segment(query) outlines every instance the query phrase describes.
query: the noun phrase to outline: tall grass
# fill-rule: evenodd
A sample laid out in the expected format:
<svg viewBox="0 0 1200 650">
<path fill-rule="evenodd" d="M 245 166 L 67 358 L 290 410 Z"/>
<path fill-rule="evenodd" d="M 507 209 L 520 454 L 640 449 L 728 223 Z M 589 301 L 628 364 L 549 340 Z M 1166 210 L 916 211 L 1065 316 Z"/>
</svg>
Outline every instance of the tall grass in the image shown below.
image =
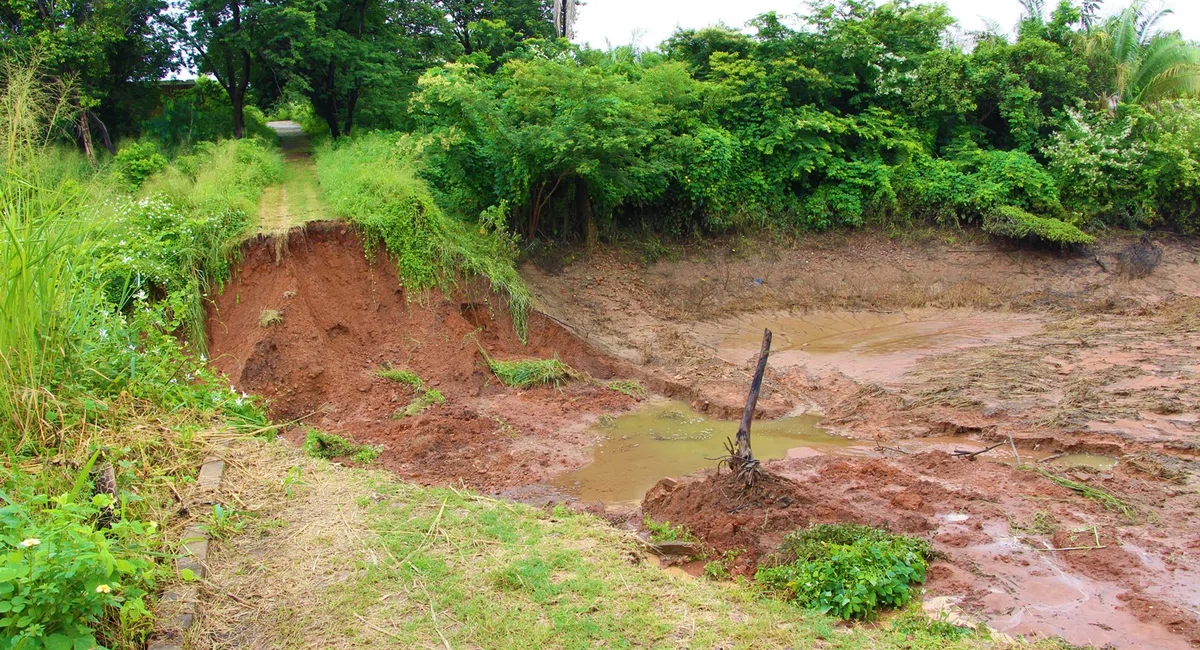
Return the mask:
<svg viewBox="0 0 1200 650">
<path fill-rule="evenodd" d="M 394 260 L 402 282 L 411 290 L 420 291 L 436 287 L 448 288 L 460 276 L 479 276 L 487 278 L 495 290 L 507 296 L 510 311 L 519 334 L 524 337 L 532 295 L 516 271 L 516 245 L 506 232 L 500 207 L 465 220 L 446 214 L 436 203 L 426 183 L 417 176 L 416 146 L 406 135 L 377 133 L 319 148 L 316 162 L 319 180 L 330 208 L 337 214 L 355 224 L 363 233 L 368 255 L 382 242 Z"/>
<path fill-rule="evenodd" d="M 80 280 L 91 255 L 86 227 L 73 214 L 81 198 L 80 184 L 60 182 L 52 190 L 41 182 L 45 156 L 53 135 L 52 126 L 60 116 L 62 103 L 58 88 L 41 83 L 33 68 L 24 68 L 10 62 L 0 70 L 0 152 L 3 156 L 0 172 L 0 401 L 0 428 L 10 428 L 16 435 L 3 437 L 8 451 L 22 448 L 34 435 L 39 443 L 48 444 L 54 428 L 48 424 L 56 402 L 53 389 L 71 369 L 80 333 L 94 310 L 94 293 Z"/>
</svg>

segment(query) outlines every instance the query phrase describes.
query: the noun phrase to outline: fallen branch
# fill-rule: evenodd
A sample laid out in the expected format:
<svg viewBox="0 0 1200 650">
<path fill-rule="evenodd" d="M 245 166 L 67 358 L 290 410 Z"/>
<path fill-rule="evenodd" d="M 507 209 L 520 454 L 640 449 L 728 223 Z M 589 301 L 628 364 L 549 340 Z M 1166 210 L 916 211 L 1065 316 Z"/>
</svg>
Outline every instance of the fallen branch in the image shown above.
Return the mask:
<svg viewBox="0 0 1200 650">
<path fill-rule="evenodd" d="M 1000 442 L 978 451 L 960 450 L 955 450 L 952 455 L 955 457 L 966 458 L 970 460 L 974 460 L 978 456 L 994 449 L 1004 444 L 1004 442 Z"/>
</svg>

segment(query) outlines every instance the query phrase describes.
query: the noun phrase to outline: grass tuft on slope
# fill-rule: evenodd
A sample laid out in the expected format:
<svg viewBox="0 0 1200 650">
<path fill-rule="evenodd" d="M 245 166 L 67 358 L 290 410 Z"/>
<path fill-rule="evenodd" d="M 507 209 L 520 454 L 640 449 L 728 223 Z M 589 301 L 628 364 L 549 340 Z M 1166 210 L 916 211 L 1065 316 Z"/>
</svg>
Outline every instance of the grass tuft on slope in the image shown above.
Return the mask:
<svg viewBox="0 0 1200 650">
<path fill-rule="evenodd" d="M 319 148 L 316 161 L 318 177 L 329 206 L 335 214 L 350 221 L 362 231 L 368 256 L 382 243 L 393 258 L 403 284 L 411 290 L 420 291 L 436 287 L 447 288 L 460 276 L 481 276 L 488 279 L 494 289 L 506 295 L 517 332 L 524 338 L 532 295 L 516 271 L 517 248 L 504 223 L 503 206 L 487 211 L 471 223 L 448 215 L 437 205 L 426 183 L 417 176 L 416 145 L 405 135 L 373 133 L 366 136 Z"/>
</svg>

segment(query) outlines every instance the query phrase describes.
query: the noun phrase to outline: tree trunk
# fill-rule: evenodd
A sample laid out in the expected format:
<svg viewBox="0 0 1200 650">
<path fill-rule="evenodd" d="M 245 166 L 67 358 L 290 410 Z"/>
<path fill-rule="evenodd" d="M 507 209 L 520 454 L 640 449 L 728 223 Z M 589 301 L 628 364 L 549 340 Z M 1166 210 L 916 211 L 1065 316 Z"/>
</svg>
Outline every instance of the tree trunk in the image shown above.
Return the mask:
<svg viewBox="0 0 1200 650">
<path fill-rule="evenodd" d="M 81 109 L 79 116 L 79 121 L 78 126 L 82 144 L 86 157 L 92 167 L 96 167 L 97 165 L 90 129 L 87 118 L 87 113 L 86 109 Z"/>
<path fill-rule="evenodd" d="M 240 91 L 230 92 L 230 97 L 233 113 L 233 134 L 236 139 L 242 139 L 245 135 L 244 95 Z"/>
<path fill-rule="evenodd" d="M 772 339 L 772 332 L 764 329 L 764 333 L 757 366 L 751 385 L 750 390 L 736 437 L 736 455 L 743 464 L 753 461 L 750 434 L 751 426 L 767 363 Z"/>
</svg>

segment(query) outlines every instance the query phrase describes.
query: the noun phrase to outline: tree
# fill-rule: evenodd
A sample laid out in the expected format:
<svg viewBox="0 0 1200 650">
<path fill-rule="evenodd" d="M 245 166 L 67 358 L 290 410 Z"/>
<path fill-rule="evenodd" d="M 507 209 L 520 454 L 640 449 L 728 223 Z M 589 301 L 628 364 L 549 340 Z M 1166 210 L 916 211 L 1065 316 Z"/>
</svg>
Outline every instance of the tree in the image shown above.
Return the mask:
<svg viewBox="0 0 1200 650">
<path fill-rule="evenodd" d="M 277 47 L 267 48 L 263 75 L 283 80 L 292 90 L 308 98 L 335 138 L 349 134 L 354 127 L 356 115 L 363 99 L 374 99 L 390 115 L 402 115 L 409 95 L 416 86 L 416 80 L 428 64 L 448 59 L 451 42 L 443 29 L 444 19 L 433 6 L 420 0 L 358 0 L 342 3 L 318 1 L 300 4 L 313 18 L 304 30 L 285 39 L 277 39 Z"/>
<path fill-rule="evenodd" d="M 1183 40 L 1179 34 L 1157 32 L 1156 27 L 1161 18 L 1169 14 L 1169 10 L 1148 11 L 1144 0 L 1135 0 L 1131 5 L 1109 20 L 1102 28 L 1091 33 L 1089 47 L 1102 51 L 1111 65 L 1111 84 L 1103 97 L 1111 111 L 1121 103 L 1152 104 L 1166 100 L 1200 95 L 1200 47 Z"/>
<path fill-rule="evenodd" d="M 556 36 L 553 11 L 551 0 L 438 0 L 437 7 L 445 14 L 451 25 L 453 34 L 466 55 L 472 54 L 480 48 L 473 32 L 482 21 L 501 21 L 514 32 L 518 40 L 529 38 L 552 38 Z"/>
<path fill-rule="evenodd" d="M 244 109 L 259 53 L 267 48 L 269 43 L 301 31 L 312 17 L 296 7 L 263 0 L 177 0 L 171 15 L 164 15 L 163 20 L 176 32 L 191 65 L 200 73 L 211 73 L 228 95 L 233 108 L 233 134 L 237 139 L 245 136 Z"/>
<path fill-rule="evenodd" d="M 162 76 L 170 67 L 173 57 L 169 43 L 158 30 L 155 18 L 166 6 L 162 0 L 81 0 L 73 2 L 14 0 L 0 0 L 0 52 L 3 56 L 38 60 L 49 74 L 59 80 L 70 82 L 73 89 L 71 100 L 77 111 L 76 132 L 88 156 L 92 157 L 92 129 L 98 129 L 102 142 L 112 152 L 114 138 L 107 125 L 115 120 L 128 119 L 130 98 Z"/>
</svg>

